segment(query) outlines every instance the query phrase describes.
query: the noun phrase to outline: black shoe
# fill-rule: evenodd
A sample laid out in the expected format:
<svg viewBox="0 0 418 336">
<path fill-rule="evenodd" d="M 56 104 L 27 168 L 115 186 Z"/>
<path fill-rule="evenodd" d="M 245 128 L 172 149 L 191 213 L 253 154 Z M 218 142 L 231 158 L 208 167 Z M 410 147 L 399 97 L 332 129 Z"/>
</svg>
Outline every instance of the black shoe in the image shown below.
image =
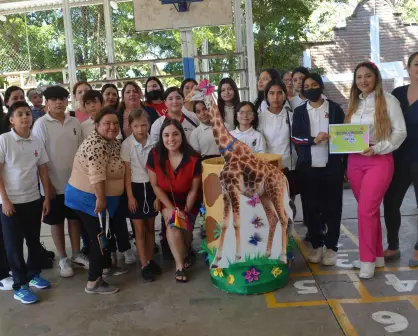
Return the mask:
<svg viewBox="0 0 418 336">
<path fill-rule="evenodd" d="M 148 265 L 141 269 L 142 277 L 145 282 L 153 282 L 154 280 L 154 276 L 152 271 L 150 265 Z"/>
<path fill-rule="evenodd" d="M 47 257 L 43 256 L 40 259 L 40 265 L 41 269 L 45 270 L 46 269 L 52 269 L 54 265 L 53 264 L 53 259 L 45 258 Z"/>
<path fill-rule="evenodd" d="M 157 275 L 161 275 L 162 273 L 162 269 L 157 263 L 152 260 L 151 260 L 148 265 L 147 268 L 148 266 L 151 270 L 153 274 Z"/>
<path fill-rule="evenodd" d="M 89 255 L 89 248 L 85 246 L 84 245 L 80 251 L 80 253 L 81 253 L 88 257 Z"/>
<path fill-rule="evenodd" d="M 41 244 L 41 250 L 42 256 L 46 257 L 45 258 L 53 260 L 55 257 L 55 253 L 52 251 L 48 251 L 45 247 L 44 243 L 42 241 Z"/>
</svg>

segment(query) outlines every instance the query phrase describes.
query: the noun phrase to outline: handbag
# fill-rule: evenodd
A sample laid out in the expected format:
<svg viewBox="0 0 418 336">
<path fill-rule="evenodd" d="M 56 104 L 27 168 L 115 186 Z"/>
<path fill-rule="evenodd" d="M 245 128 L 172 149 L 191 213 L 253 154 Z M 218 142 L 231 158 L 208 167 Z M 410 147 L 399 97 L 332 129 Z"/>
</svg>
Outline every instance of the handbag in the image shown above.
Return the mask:
<svg viewBox="0 0 418 336">
<path fill-rule="evenodd" d="M 296 170 L 292 170 L 293 164 L 293 145 L 291 139 L 291 126 L 289 112 L 290 108 L 286 106 L 285 109 L 286 109 L 287 117 L 287 122 L 289 129 L 289 145 L 291 165 L 289 170 L 288 168 L 283 169 L 283 172 L 287 178 L 289 182 L 289 185 L 290 197 L 293 197 L 299 194 L 300 194 L 299 178 L 299 174 Z"/>
</svg>

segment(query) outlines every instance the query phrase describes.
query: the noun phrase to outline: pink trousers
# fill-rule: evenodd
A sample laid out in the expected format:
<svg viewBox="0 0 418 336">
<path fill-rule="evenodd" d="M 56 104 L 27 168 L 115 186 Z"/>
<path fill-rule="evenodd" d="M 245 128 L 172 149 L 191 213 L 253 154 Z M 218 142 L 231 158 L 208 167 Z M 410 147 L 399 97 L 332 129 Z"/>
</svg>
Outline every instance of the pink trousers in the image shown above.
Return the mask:
<svg viewBox="0 0 418 336">
<path fill-rule="evenodd" d="M 380 155 L 376 155 L 369 157 L 358 154 L 350 154 L 348 161 L 348 175 L 354 195 L 358 203 L 358 224 L 360 259 L 363 262 L 375 262 L 377 257 L 383 257 L 382 232 L 382 227 L 380 217 L 380 206 L 391 181 L 394 171 L 394 167 L 392 154 Z"/>
</svg>

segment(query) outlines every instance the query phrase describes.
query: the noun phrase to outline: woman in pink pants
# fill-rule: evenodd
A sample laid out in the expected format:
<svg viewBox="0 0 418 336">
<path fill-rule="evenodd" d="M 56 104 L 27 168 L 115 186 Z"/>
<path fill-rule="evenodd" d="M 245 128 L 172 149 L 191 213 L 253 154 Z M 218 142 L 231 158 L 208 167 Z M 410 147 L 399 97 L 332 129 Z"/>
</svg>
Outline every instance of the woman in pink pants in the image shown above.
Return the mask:
<svg viewBox="0 0 418 336">
<path fill-rule="evenodd" d="M 382 78 L 379 70 L 373 62 L 363 62 L 356 67 L 350 97 L 348 112 L 346 116 L 346 123 L 361 124 L 370 124 L 370 147 L 358 154 L 350 154 L 348 161 L 348 175 L 354 195 L 358 203 L 358 225 L 360 249 L 360 260 L 353 263 L 354 267 L 360 268 L 360 278 L 372 278 L 376 267 L 384 267 L 382 239 L 382 228 L 380 218 L 380 206 L 391 181 L 394 169 L 392 152 L 398 148 L 406 138 L 406 127 L 399 101 L 392 95 L 383 91 Z"/>
</svg>

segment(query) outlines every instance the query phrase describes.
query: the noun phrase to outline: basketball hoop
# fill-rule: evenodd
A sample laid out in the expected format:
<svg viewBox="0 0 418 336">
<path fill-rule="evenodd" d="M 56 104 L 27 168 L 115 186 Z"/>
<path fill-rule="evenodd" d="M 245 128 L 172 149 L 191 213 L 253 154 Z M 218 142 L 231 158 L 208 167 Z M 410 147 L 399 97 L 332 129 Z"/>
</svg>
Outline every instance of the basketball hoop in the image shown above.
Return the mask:
<svg viewBox="0 0 418 336">
<path fill-rule="evenodd" d="M 176 8 L 177 12 L 185 12 L 189 11 L 190 5 L 193 2 L 200 2 L 204 0 L 161 0 L 162 5 L 167 4 L 172 4 Z"/>
</svg>

